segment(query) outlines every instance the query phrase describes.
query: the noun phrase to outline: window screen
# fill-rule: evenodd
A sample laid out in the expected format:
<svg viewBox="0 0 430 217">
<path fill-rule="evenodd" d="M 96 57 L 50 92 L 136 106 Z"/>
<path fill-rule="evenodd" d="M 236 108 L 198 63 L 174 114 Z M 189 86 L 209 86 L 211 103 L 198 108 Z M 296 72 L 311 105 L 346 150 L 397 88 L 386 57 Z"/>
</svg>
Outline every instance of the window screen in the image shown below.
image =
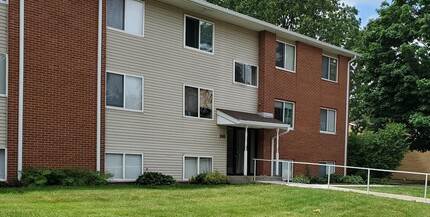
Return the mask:
<svg viewBox="0 0 430 217">
<path fill-rule="evenodd" d="M 6 154 L 4 149 L 0 149 L 0 179 L 6 179 L 5 174 L 6 169 L 6 165 L 5 158 Z"/>
<path fill-rule="evenodd" d="M 210 158 L 200 158 L 200 164 L 199 173 L 211 172 L 212 170 L 212 159 Z"/>
<path fill-rule="evenodd" d="M 142 173 L 142 155 L 125 154 L 125 179 L 137 179 Z"/>
<path fill-rule="evenodd" d="M 126 33 L 127 32 L 136 35 L 143 35 L 143 19 L 144 7 L 142 2 L 134 0 L 126 0 L 125 5 L 125 24 L 124 24 Z"/>
<path fill-rule="evenodd" d="M 6 64 L 7 66 L 6 55 L 4 54 L 0 54 L 0 94 L 6 94 L 7 70 Z"/>
<path fill-rule="evenodd" d="M 198 169 L 197 160 L 199 158 L 193 157 L 185 157 L 185 171 L 184 178 L 186 179 L 190 179 L 198 173 Z"/>
<path fill-rule="evenodd" d="M 113 174 L 113 179 L 123 179 L 123 154 L 106 154 L 106 172 Z"/>
<path fill-rule="evenodd" d="M 119 107 L 123 107 L 124 105 L 124 76 L 122 75 L 115 74 L 111 73 L 107 73 L 106 84 L 106 105 L 111 106 Z"/>
<path fill-rule="evenodd" d="M 285 64 L 285 69 L 292 71 L 295 71 L 295 47 L 290 45 L 285 45 Z"/>
<path fill-rule="evenodd" d="M 142 78 L 130 76 L 126 76 L 125 97 L 125 108 L 130 109 L 138 110 L 142 110 Z"/>
</svg>

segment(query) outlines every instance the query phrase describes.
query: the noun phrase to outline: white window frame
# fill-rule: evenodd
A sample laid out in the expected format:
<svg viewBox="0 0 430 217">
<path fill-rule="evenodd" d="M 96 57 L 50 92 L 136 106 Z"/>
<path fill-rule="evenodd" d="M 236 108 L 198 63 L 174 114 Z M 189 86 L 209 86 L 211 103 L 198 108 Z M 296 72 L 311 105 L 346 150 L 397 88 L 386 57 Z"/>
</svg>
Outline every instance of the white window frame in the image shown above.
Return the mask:
<svg viewBox="0 0 430 217">
<path fill-rule="evenodd" d="M 2 53 L 0 52 L 1 55 L 5 55 L 6 65 L 6 70 L 5 85 L 6 91 L 5 89 L 5 94 L 0 94 L 0 97 L 7 97 L 8 95 L 8 54 L 6 53 Z"/>
<path fill-rule="evenodd" d="M 250 64 L 243 61 L 233 60 L 233 84 L 236 84 L 245 86 L 254 88 L 258 88 L 259 82 L 259 69 L 258 65 Z M 235 79 L 235 64 L 237 63 L 245 65 L 248 65 L 256 67 L 257 79 L 255 87 L 254 85 L 249 85 L 244 83 L 236 82 Z"/>
<path fill-rule="evenodd" d="M 107 89 L 107 73 L 115 74 L 124 76 L 123 83 L 123 90 L 124 94 L 123 101 L 123 106 L 122 108 L 120 107 L 111 106 L 107 105 L 107 95 L 105 92 L 105 104 L 106 108 L 118 110 L 128 111 L 135 112 L 139 112 L 143 113 L 144 111 L 144 77 L 131 74 L 124 73 L 112 71 L 107 70 L 106 73 L 105 89 Z M 142 80 L 142 108 L 141 110 L 131 109 L 125 108 L 126 99 L 125 95 L 126 81 L 126 76 L 134 77 L 143 79 Z"/>
<path fill-rule="evenodd" d="M 295 110 L 296 110 L 295 106 L 295 102 L 283 100 L 275 100 L 275 102 L 279 102 L 283 103 L 282 116 L 283 119 L 282 122 L 285 123 L 285 103 L 289 103 L 293 104 L 293 115 L 292 126 L 290 126 L 290 130 L 294 130 L 295 124 Z"/>
<path fill-rule="evenodd" d="M 121 154 L 122 156 L 122 165 L 123 169 L 122 174 L 122 179 L 116 179 L 112 178 L 108 181 L 116 182 L 114 181 L 122 181 L 120 182 L 127 181 L 135 181 L 135 179 L 125 179 L 125 169 L 126 171 L 125 164 L 125 156 L 128 155 L 141 155 L 142 162 L 141 163 L 141 167 L 142 169 L 141 174 L 145 173 L 144 172 L 144 154 L 142 153 L 124 152 L 105 152 L 105 166 L 106 164 L 106 155 L 110 154 L 119 155 Z M 107 172 L 106 169 L 106 165 L 105 168 L 105 172 Z"/>
<path fill-rule="evenodd" d="M 338 58 L 331 56 L 323 54 L 322 56 L 328 57 L 329 59 L 328 68 L 329 66 L 328 71 L 328 73 L 329 79 L 323 78 L 322 76 L 322 80 L 335 83 L 338 83 L 339 71 L 339 62 Z M 332 59 L 336 59 L 336 80 L 330 80 L 330 60 Z"/>
<path fill-rule="evenodd" d="M 338 110 L 329 108 L 323 107 L 321 107 L 320 110 L 321 113 L 321 110 L 334 111 L 335 113 L 334 126 L 335 124 L 334 128 L 334 132 L 326 131 L 321 131 L 320 129 L 320 133 L 325 134 L 327 134 L 336 135 L 337 129 L 337 111 Z M 327 113 L 327 118 L 326 125 L 326 129 L 328 129 L 328 111 Z"/>
<path fill-rule="evenodd" d="M 336 170 L 336 166 L 335 168 L 336 164 L 335 161 L 320 161 L 319 163 L 321 164 L 332 165 L 333 167 L 326 166 L 325 174 L 327 177 L 330 172 L 330 175 L 335 174 Z"/>
<path fill-rule="evenodd" d="M 193 50 L 212 55 L 214 55 L 215 51 L 215 23 L 193 16 L 186 14 L 184 14 L 183 35 L 183 47 L 187 49 Z M 190 47 L 186 45 L 186 19 L 187 17 L 199 20 L 199 36 L 198 43 L 199 47 L 198 48 Z M 202 22 L 204 22 L 212 24 L 213 29 L 212 32 L 212 52 L 211 52 L 200 50 L 201 31 L 200 26 Z"/>
<path fill-rule="evenodd" d="M 131 0 L 134 1 L 141 2 L 143 7 L 142 25 L 142 34 L 134 34 L 126 31 L 125 26 L 126 21 L 126 17 L 124 16 L 124 30 L 118 29 L 117 28 L 108 26 L 106 22 L 106 25 L 107 29 L 108 29 L 124 33 L 128 34 L 133 36 L 144 37 L 145 29 L 145 15 L 146 10 L 145 1 L 135 0 Z M 125 15 L 125 6 L 124 8 L 124 13 Z"/>
<path fill-rule="evenodd" d="M 8 173 L 7 175 L 8 169 L 8 157 L 7 148 L 0 148 L 0 150 L 4 150 L 5 154 L 5 177 L 4 179 L 0 179 L 0 181 L 7 181 Z"/>
<path fill-rule="evenodd" d="M 4 4 L 8 4 L 8 0 L 0 0 L 0 3 Z"/>
<path fill-rule="evenodd" d="M 276 69 L 277 69 L 292 73 L 296 73 L 297 59 L 297 52 L 296 45 L 279 40 L 276 40 L 277 43 L 283 43 L 284 45 L 288 45 L 294 47 L 294 70 L 290 70 L 285 68 L 276 66 L 276 61 L 275 64 Z M 286 66 L 286 56 L 284 56 L 283 63 L 284 61 L 284 66 Z M 286 54 L 286 46 L 284 46 L 284 54 Z M 276 49 L 275 52 L 276 54 Z"/>
<path fill-rule="evenodd" d="M 185 178 L 185 158 L 189 157 L 190 158 L 197 158 L 197 175 L 200 174 L 200 158 L 209 158 L 213 161 L 210 162 L 212 163 L 211 168 L 211 172 L 215 171 L 214 170 L 214 157 L 212 156 L 195 155 L 194 155 L 183 155 L 183 175 L 182 177 L 184 181 L 189 181 L 189 180 Z"/>
<path fill-rule="evenodd" d="M 192 85 L 183 84 L 183 111 L 182 113 L 184 118 L 198 119 L 203 120 L 214 120 L 215 113 L 214 109 L 215 101 L 215 92 L 213 89 L 201 87 L 196 86 Z M 185 87 L 196 88 L 198 89 L 198 115 L 197 117 L 189 116 L 185 115 L 185 97 L 186 99 L 185 91 Z M 201 89 L 208 90 L 212 91 L 212 118 L 201 118 L 200 115 L 200 91 Z"/>
</svg>

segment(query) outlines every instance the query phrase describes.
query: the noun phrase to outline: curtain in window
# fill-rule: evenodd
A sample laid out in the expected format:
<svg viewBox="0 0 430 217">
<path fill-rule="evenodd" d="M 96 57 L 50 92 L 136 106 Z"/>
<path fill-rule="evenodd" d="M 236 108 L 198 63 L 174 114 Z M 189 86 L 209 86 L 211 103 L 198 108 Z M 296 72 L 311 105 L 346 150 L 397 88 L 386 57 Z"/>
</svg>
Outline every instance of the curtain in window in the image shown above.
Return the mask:
<svg viewBox="0 0 430 217">
<path fill-rule="evenodd" d="M 210 90 L 201 89 L 200 92 L 200 117 L 203 118 L 207 118 L 211 119 L 212 117 L 212 106 L 213 92 Z"/>
<path fill-rule="evenodd" d="M 327 112 L 327 131 L 330 132 L 335 132 L 335 111 L 329 110 Z"/>
<path fill-rule="evenodd" d="M 285 57 L 285 44 L 283 43 L 277 42 L 276 51 L 276 66 L 283 68 L 285 67 L 284 63 Z"/>
<path fill-rule="evenodd" d="M 112 27 L 118 29 L 124 30 L 124 0 L 107 0 L 106 3 L 107 6 L 106 11 L 107 26 Z"/>
<path fill-rule="evenodd" d="M 236 61 L 235 66 L 235 80 L 236 82 L 245 83 L 244 65 L 245 64 L 237 63 Z"/>
<path fill-rule="evenodd" d="M 212 159 L 210 158 L 200 158 L 200 164 L 199 173 L 211 172 L 212 170 Z"/>
<path fill-rule="evenodd" d="M 125 179 L 137 179 L 142 173 L 142 155 L 136 155 L 126 154 L 125 157 Z"/>
<path fill-rule="evenodd" d="M 186 46 L 192 47 L 195 48 L 199 48 L 199 20 L 193 18 L 187 17 L 186 18 L 186 35 L 185 33 L 186 41 Z"/>
<path fill-rule="evenodd" d="M 130 76 L 126 76 L 125 100 L 125 108 L 130 109 L 138 110 L 142 110 L 142 78 Z"/>
<path fill-rule="evenodd" d="M 295 65 L 295 48 L 294 46 L 286 45 L 286 52 L 285 56 L 286 60 L 286 64 L 285 68 L 288 70 L 294 71 Z"/>
<path fill-rule="evenodd" d="M 213 39 L 213 25 L 209 23 L 205 22 L 201 22 L 200 27 L 200 50 L 211 52 L 213 52 L 212 51 L 213 43 L 212 45 Z"/>
<path fill-rule="evenodd" d="M 329 79 L 329 58 L 325 56 L 322 56 L 322 78 L 327 79 Z"/>
<path fill-rule="evenodd" d="M 125 12 L 126 10 L 125 17 L 125 31 L 132 34 L 139 35 L 143 35 L 143 21 L 144 7 L 142 2 L 134 0 L 125 0 Z"/>
<path fill-rule="evenodd" d="M 6 72 L 7 74 L 6 66 L 7 62 L 6 61 L 6 55 L 4 54 L 0 54 L 0 94 L 6 94 Z"/>
<path fill-rule="evenodd" d="M 192 176 L 196 176 L 198 171 L 197 170 L 197 158 L 195 157 L 185 157 L 185 179 L 191 179 Z"/>
<path fill-rule="evenodd" d="M 337 60 L 332 58 L 330 58 L 330 77 L 329 79 L 333 81 L 336 81 L 337 79 Z"/>
<path fill-rule="evenodd" d="M 327 131 L 327 110 L 323 109 L 321 109 L 320 112 L 320 131 Z"/>
<path fill-rule="evenodd" d="M 115 74 L 111 73 L 107 73 L 106 84 L 106 103 L 108 106 L 123 107 L 124 99 L 124 81 L 123 83 L 124 76 L 122 75 Z"/>
<path fill-rule="evenodd" d="M 187 116 L 198 117 L 198 89 L 196 88 L 189 87 L 185 87 L 185 115 Z"/>
<path fill-rule="evenodd" d="M 106 167 L 105 171 L 112 174 L 114 179 L 123 179 L 123 154 L 106 154 Z"/>
<path fill-rule="evenodd" d="M 281 102 L 275 101 L 275 112 L 274 112 L 275 114 L 274 115 L 275 119 L 282 121 L 283 121 L 283 103 Z"/>
<path fill-rule="evenodd" d="M 0 149 L 0 179 L 6 179 L 5 174 L 6 169 L 5 166 L 6 166 L 5 161 L 5 151 L 4 149 Z"/>
</svg>

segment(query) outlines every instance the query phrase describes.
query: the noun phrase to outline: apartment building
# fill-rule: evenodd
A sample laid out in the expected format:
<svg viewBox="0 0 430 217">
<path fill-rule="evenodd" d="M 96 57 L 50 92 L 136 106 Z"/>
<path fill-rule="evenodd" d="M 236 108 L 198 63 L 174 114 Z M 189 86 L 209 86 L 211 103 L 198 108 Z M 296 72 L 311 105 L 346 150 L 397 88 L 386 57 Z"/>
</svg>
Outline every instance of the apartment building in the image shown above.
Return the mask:
<svg viewBox="0 0 430 217">
<path fill-rule="evenodd" d="M 341 165 L 345 164 L 348 101 L 349 63 L 358 54 L 199 0 L 140 0 L 44 1 L 0 0 L 0 179 L 13 180 L 20 177 L 21 170 L 31 166 L 58 168 L 71 167 L 114 173 L 113 181 L 132 181 L 145 171 L 156 171 L 171 175 L 178 180 L 187 180 L 198 173 L 216 170 L 229 175 L 247 176 L 257 171 L 258 175 L 279 175 L 304 172 L 299 168 L 287 168 L 275 160 L 322 162 Z M 310 169 L 313 175 L 334 173 L 323 167 Z M 253 158 L 274 160 L 274 163 L 258 163 L 254 169 Z"/>
</svg>

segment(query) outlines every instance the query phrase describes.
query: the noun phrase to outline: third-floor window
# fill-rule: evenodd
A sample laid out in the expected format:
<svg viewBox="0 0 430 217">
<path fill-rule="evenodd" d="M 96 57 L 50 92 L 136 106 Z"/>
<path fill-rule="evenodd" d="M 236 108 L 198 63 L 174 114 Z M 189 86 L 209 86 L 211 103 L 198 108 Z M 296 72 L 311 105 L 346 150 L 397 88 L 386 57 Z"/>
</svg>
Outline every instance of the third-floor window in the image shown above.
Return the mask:
<svg viewBox="0 0 430 217">
<path fill-rule="evenodd" d="M 195 17 L 185 16 L 185 47 L 191 48 L 210 53 L 213 53 L 214 35 L 214 25 L 213 23 L 196 18 Z"/>
<path fill-rule="evenodd" d="M 143 36 L 144 28 L 144 4 L 142 1 L 134 0 L 107 0 L 107 26 L 114 29 L 121 30 L 128 33 L 135 35 Z"/>
</svg>

